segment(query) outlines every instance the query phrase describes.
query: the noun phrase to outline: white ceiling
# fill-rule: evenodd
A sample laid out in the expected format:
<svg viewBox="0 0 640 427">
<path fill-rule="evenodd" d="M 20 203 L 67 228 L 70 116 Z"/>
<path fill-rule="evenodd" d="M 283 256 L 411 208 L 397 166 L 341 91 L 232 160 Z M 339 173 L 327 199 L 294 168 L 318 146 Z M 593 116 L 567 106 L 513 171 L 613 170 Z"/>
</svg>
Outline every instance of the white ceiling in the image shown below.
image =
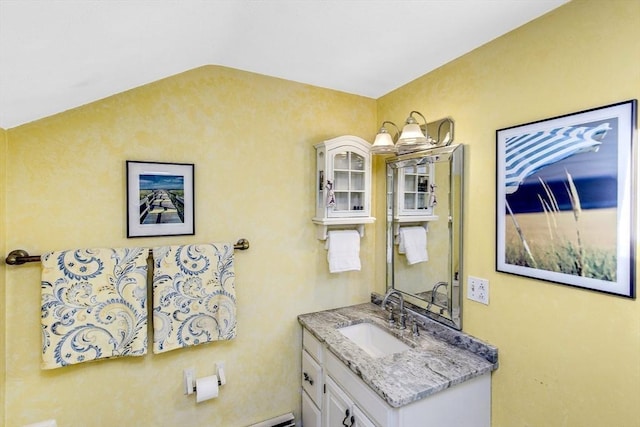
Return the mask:
<svg viewBox="0 0 640 427">
<path fill-rule="evenodd" d="M 63 111 L 172 75 L 207 64 L 215 64 L 376 98 L 563 4 L 569 0 L 0 0 L 0 127 L 6 129 Z"/>
</svg>

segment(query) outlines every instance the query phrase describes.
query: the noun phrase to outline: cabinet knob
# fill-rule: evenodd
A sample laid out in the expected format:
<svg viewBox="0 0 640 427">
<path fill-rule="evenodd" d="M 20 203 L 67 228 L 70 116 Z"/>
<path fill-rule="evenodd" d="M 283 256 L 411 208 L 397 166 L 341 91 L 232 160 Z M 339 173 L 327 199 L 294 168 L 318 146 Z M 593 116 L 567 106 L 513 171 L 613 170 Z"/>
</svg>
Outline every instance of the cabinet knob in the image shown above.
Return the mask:
<svg viewBox="0 0 640 427">
<path fill-rule="evenodd" d="M 304 381 L 306 381 L 310 383 L 310 385 L 313 385 L 314 382 L 312 378 L 305 372 L 303 373 L 304 379 Z"/>
</svg>

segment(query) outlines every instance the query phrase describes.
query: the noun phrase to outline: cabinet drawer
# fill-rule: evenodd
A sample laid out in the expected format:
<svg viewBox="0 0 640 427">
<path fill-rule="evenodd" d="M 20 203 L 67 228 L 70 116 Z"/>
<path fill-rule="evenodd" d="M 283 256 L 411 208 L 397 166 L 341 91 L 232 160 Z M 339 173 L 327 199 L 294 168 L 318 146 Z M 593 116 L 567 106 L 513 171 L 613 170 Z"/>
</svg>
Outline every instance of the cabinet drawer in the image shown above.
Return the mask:
<svg viewBox="0 0 640 427">
<path fill-rule="evenodd" d="M 302 394 L 302 422 L 304 427 L 321 427 L 321 413 L 317 406 L 312 402 L 308 394 L 303 391 Z"/>
<path fill-rule="evenodd" d="M 311 357 L 307 351 L 302 351 L 302 385 L 304 390 L 318 407 L 321 407 L 322 391 L 322 367 Z"/>
<path fill-rule="evenodd" d="M 303 329 L 303 347 L 318 363 L 323 364 L 323 350 L 322 345 L 319 340 L 312 335 L 307 329 Z"/>
</svg>

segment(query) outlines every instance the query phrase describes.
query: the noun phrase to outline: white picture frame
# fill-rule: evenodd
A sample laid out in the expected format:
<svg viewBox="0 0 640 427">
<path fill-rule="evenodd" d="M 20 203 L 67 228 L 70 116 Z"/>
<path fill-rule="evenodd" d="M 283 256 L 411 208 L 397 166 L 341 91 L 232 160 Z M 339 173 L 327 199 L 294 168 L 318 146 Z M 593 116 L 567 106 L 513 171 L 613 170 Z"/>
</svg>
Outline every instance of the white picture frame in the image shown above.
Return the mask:
<svg viewBox="0 0 640 427">
<path fill-rule="evenodd" d="M 189 235 L 195 234 L 194 202 L 194 164 L 153 162 L 126 161 L 127 187 L 127 237 L 149 237 L 156 236 Z"/>
<path fill-rule="evenodd" d="M 503 129 L 496 130 L 497 159 L 496 178 L 496 271 L 503 272 L 631 298 L 635 298 L 635 244 L 637 200 L 636 183 L 636 130 L 637 100 L 632 100 Z"/>
</svg>

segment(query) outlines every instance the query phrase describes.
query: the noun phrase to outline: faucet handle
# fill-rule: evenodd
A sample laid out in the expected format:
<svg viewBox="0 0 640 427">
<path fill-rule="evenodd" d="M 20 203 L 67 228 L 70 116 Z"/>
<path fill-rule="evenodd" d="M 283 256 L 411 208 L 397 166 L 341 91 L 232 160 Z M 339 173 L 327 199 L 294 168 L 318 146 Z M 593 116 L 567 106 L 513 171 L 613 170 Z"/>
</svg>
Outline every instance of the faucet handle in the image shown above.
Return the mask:
<svg viewBox="0 0 640 427">
<path fill-rule="evenodd" d="M 401 329 L 406 329 L 406 324 L 407 314 L 405 310 L 402 310 L 399 315 L 399 323 L 398 328 Z"/>
<path fill-rule="evenodd" d="M 412 323 L 412 334 L 414 337 L 418 337 L 420 335 L 419 330 L 418 321 L 414 318 L 411 319 Z"/>
<path fill-rule="evenodd" d="M 393 311 L 393 306 L 387 306 L 389 307 L 384 309 L 388 311 L 388 322 L 390 326 L 395 324 L 395 321 Z"/>
</svg>

